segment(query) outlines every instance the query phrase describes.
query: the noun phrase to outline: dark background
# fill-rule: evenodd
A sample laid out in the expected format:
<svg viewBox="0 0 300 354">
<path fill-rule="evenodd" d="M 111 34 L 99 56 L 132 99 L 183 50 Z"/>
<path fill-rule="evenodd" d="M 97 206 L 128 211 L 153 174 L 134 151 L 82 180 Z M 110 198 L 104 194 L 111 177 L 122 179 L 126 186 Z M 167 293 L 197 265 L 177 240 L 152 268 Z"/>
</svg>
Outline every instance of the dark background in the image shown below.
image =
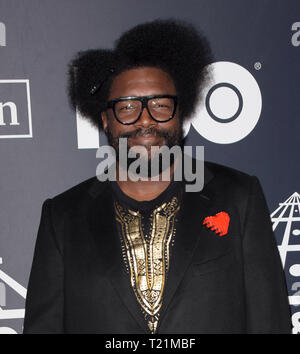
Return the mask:
<svg viewBox="0 0 300 354">
<path fill-rule="evenodd" d="M 262 184 L 271 214 L 294 193 L 300 193 L 299 179 L 300 175 L 299 152 L 300 131 L 299 77 L 300 40 L 292 45 L 292 25 L 300 20 L 300 2 L 296 0 L 146 0 L 0 0 L 0 20 L 6 27 L 6 46 L 0 46 L 0 103 L 11 101 L 18 103 L 21 123 L 27 113 L 26 93 L 19 84 L 15 84 L 11 92 L 2 80 L 28 79 L 30 83 L 30 94 L 33 136 L 26 138 L 1 138 L 1 135 L 20 133 L 22 127 L 0 126 L 0 255 L 2 259 L 1 270 L 26 288 L 31 265 L 33 252 L 43 201 L 94 175 L 98 162 L 95 149 L 78 149 L 76 115 L 69 107 L 66 91 L 66 80 L 67 64 L 77 51 L 95 48 L 111 47 L 121 33 L 137 24 L 154 19 L 175 17 L 190 22 L 205 33 L 210 40 L 216 62 L 225 61 L 236 63 L 248 70 L 254 77 L 262 93 L 262 109 L 259 121 L 253 130 L 242 140 L 228 144 L 218 144 L 206 140 L 191 126 L 188 137 L 188 145 L 205 145 L 205 159 L 229 166 L 257 176 Z M 291 286 L 300 279 L 300 273 L 293 277 L 288 270 L 291 265 L 300 263 L 300 235 L 292 231 L 300 229 L 300 199 L 295 198 L 288 220 L 282 222 L 275 231 L 280 246 L 284 232 L 296 247 L 291 251 L 284 247 L 288 254 L 285 268 L 290 296 L 297 295 Z M 24 299 L 6 284 L 6 304 L 2 309 L 24 309 Z M 22 331 L 22 319 L 0 319 L 0 327 L 9 327 L 18 332 Z M 291 306 L 295 330 L 300 330 L 298 306 Z M 261 63 L 260 71 L 253 68 L 256 61 Z M 28 123 L 24 122 L 24 133 L 28 133 Z M 0 282 L 5 283 L 0 272 Z"/>
</svg>

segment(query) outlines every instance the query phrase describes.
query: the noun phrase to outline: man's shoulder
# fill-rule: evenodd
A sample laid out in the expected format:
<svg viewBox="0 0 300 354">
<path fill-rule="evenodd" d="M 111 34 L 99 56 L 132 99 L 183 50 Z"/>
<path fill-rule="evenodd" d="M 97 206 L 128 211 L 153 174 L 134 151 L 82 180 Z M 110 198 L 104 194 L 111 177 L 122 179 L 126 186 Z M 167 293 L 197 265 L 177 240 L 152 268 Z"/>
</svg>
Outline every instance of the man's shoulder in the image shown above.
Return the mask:
<svg viewBox="0 0 300 354">
<path fill-rule="evenodd" d="M 101 182 L 96 175 L 76 185 L 71 187 L 63 192 L 52 197 L 52 203 L 54 206 L 62 211 L 71 208 L 88 203 L 91 201 L 104 191 L 107 190 L 109 182 Z M 235 189 L 248 189 L 252 179 L 251 175 L 231 167 L 209 161 L 205 161 L 205 172 L 208 185 L 221 185 L 228 190 L 231 186 Z"/>
<path fill-rule="evenodd" d="M 205 161 L 205 165 L 216 177 L 237 178 L 243 180 L 251 178 L 250 174 L 239 170 L 235 168 L 223 165 L 215 162 L 209 161 Z"/>
<path fill-rule="evenodd" d="M 76 207 L 77 206 L 82 206 L 90 202 L 100 193 L 107 187 L 107 182 L 100 182 L 96 175 L 75 185 L 69 188 L 63 192 L 56 195 L 51 198 L 52 204 L 56 210 L 58 209 L 62 212 L 67 209 Z"/>
<path fill-rule="evenodd" d="M 212 175 L 207 185 L 207 189 L 213 189 L 217 193 L 221 192 L 226 193 L 240 197 L 247 195 L 249 192 L 254 179 L 258 179 L 256 177 L 237 169 L 210 161 L 205 161 L 205 171 L 209 171 Z"/>
<path fill-rule="evenodd" d="M 205 165 L 208 170 L 215 176 L 213 177 L 225 178 L 230 180 L 235 179 L 242 181 L 247 181 L 253 177 L 249 174 L 240 170 L 224 165 L 214 162 L 209 161 L 205 161 Z"/>
</svg>

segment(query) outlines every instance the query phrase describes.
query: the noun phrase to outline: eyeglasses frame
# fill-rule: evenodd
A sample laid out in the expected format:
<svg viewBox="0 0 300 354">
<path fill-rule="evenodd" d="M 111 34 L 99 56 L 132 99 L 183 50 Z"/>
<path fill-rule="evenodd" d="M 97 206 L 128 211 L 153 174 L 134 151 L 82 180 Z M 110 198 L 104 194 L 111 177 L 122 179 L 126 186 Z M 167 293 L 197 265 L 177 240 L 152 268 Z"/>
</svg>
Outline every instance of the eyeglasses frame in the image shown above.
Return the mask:
<svg viewBox="0 0 300 354">
<path fill-rule="evenodd" d="M 131 125 L 136 123 L 140 118 L 143 112 L 144 108 L 146 108 L 149 115 L 153 120 L 159 123 L 165 123 L 169 121 L 173 118 L 174 118 L 176 112 L 177 106 L 178 97 L 175 95 L 161 94 L 163 95 L 136 96 L 132 96 L 122 97 L 108 101 L 107 104 L 107 109 L 111 108 L 113 111 L 115 119 L 120 123 L 124 125 Z M 139 115 L 135 121 L 129 123 L 123 122 L 118 118 L 115 110 L 115 106 L 118 102 L 122 101 L 126 101 L 124 100 L 137 100 L 141 102 L 142 104 L 141 110 Z M 172 113 L 170 117 L 166 120 L 161 121 L 156 119 L 152 116 L 148 106 L 148 101 L 154 98 L 172 98 L 174 101 L 174 108 Z"/>
</svg>

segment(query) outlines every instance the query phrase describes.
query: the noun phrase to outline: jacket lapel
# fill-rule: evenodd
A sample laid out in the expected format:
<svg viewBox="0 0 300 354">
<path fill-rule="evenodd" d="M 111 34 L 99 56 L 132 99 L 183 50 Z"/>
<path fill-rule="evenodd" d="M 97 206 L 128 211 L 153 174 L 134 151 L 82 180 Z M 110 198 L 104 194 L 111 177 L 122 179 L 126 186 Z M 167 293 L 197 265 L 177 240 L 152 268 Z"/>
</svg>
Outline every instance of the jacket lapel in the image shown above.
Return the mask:
<svg viewBox="0 0 300 354">
<path fill-rule="evenodd" d="M 205 187 L 213 177 L 213 173 L 205 166 L 205 176 L 204 187 L 201 192 L 184 192 L 183 197 L 181 214 L 177 224 L 177 229 L 175 237 L 175 242 L 173 247 L 168 278 L 166 284 L 163 302 L 158 327 L 158 333 L 163 322 L 162 320 L 167 311 L 169 305 L 179 285 L 183 278 L 186 271 L 192 260 L 195 251 L 197 247 L 202 240 L 201 233 L 204 229 L 202 225 L 202 222 L 205 217 L 211 214 L 214 206 L 213 197 L 211 196 L 207 196 Z"/>
<path fill-rule="evenodd" d="M 101 183 L 97 180 L 90 190 L 90 193 L 93 197 L 90 220 L 91 232 L 97 248 L 96 266 L 99 271 L 104 272 L 107 279 L 111 282 L 112 286 L 125 306 L 126 306 L 141 328 L 145 333 L 149 332 L 138 303 L 130 283 L 130 275 L 126 273 L 122 257 L 121 243 L 118 235 L 114 218 L 114 211 L 111 186 L 109 182 L 103 182 Z"/>
</svg>

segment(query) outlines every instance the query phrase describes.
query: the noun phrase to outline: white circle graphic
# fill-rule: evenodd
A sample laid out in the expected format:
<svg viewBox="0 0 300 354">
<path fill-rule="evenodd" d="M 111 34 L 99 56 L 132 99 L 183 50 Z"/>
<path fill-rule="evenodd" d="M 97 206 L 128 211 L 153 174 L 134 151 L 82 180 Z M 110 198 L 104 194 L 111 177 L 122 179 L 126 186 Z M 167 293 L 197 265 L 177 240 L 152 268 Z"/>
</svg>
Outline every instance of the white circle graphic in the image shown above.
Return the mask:
<svg viewBox="0 0 300 354">
<path fill-rule="evenodd" d="M 300 276 L 300 264 L 296 264 L 292 265 L 289 269 L 289 271 L 292 276 L 296 276 L 296 277 Z"/>
<path fill-rule="evenodd" d="M 190 120 L 185 120 L 183 123 L 183 137 L 186 137 L 188 135 L 190 128 L 191 124 L 191 120 L 189 119 Z"/>
<path fill-rule="evenodd" d="M 260 89 L 255 79 L 250 72 L 238 64 L 230 62 L 217 62 L 209 65 L 209 68 L 212 72 L 212 78 L 210 82 L 204 90 L 203 94 L 205 98 L 198 106 L 192 119 L 191 123 L 201 136 L 212 142 L 222 144 L 228 144 L 236 142 L 246 137 L 255 127 L 259 119 L 262 106 L 262 98 Z"/>
</svg>

